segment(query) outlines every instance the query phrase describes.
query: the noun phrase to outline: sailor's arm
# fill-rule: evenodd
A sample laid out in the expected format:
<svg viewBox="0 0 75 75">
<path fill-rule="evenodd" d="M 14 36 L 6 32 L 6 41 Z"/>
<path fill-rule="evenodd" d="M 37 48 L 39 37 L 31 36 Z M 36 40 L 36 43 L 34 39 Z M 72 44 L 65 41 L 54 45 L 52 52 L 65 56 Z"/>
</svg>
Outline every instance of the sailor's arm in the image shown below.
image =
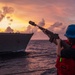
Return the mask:
<svg viewBox="0 0 75 75">
<path fill-rule="evenodd" d="M 57 51 L 56 49 L 57 56 L 61 56 L 61 50 L 65 48 L 61 47 L 61 40 L 60 39 L 56 39 L 57 45 Z"/>
</svg>

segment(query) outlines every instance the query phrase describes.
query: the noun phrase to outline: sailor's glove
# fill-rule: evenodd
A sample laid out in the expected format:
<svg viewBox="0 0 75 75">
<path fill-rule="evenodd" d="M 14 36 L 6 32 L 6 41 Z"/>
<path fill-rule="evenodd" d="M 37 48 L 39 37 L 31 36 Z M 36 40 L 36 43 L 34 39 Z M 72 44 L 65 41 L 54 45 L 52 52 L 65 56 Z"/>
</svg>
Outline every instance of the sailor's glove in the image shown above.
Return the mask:
<svg viewBox="0 0 75 75">
<path fill-rule="evenodd" d="M 56 39 L 60 39 L 59 38 L 58 34 L 53 34 L 50 38 L 49 40 L 52 44 L 52 42 L 56 42 Z"/>
<path fill-rule="evenodd" d="M 54 36 L 55 39 L 59 39 L 59 35 L 55 33 Z"/>
</svg>

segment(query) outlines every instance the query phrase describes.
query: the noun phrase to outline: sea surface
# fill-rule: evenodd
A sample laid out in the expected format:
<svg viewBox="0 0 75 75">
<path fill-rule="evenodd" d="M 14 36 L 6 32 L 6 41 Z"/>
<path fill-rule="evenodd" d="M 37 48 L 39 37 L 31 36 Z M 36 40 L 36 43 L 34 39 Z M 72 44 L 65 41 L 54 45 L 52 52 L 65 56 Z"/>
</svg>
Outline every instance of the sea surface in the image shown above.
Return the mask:
<svg viewBox="0 0 75 75">
<path fill-rule="evenodd" d="M 56 75 L 56 70 L 55 66 L 56 60 L 56 44 L 55 46 L 52 42 L 51 44 L 48 40 L 30 40 L 30 41 L 25 51 L 26 51 L 26 53 L 22 52 L 13 54 L 4 55 L 0 57 L 0 75 Z"/>
</svg>

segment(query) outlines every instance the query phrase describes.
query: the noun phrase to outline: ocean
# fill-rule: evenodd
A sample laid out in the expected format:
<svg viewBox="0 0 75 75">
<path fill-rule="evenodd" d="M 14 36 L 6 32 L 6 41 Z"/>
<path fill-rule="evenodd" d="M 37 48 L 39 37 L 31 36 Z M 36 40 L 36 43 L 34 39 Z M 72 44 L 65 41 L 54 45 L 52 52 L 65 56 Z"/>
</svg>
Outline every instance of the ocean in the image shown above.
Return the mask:
<svg viewBox="0 0 75 75">
<path fill-rule="evenodd" d="M 3 57 L 0 57 L 0 75 L 56 75 L 56 70 L 55 66 L 56 60 L 56 45 L 52 43 L 51 43 L 47 40 L 30 40 L 30 41 L 25 51 L 27 52 L 25 53 L 20 53 L 16 54 L 18 53 L 6 55 L 5 57 L 1 56 Z"/>
</svg>

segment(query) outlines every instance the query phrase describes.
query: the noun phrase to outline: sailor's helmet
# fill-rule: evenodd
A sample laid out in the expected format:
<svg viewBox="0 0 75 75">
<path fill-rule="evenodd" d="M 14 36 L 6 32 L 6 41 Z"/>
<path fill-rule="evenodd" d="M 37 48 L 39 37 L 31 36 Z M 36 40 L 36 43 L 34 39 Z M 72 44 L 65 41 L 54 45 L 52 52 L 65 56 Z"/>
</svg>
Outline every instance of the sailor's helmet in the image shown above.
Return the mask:
<svg viewBox="0 0 75 75">
<path fill-rule="evenodd" d="M 69 25 L 67 29 L 65 34 L 64 35 L 69 38 L 75 38 L 75 24 L 70 24 L 72 25 Z"/>
</svg>

